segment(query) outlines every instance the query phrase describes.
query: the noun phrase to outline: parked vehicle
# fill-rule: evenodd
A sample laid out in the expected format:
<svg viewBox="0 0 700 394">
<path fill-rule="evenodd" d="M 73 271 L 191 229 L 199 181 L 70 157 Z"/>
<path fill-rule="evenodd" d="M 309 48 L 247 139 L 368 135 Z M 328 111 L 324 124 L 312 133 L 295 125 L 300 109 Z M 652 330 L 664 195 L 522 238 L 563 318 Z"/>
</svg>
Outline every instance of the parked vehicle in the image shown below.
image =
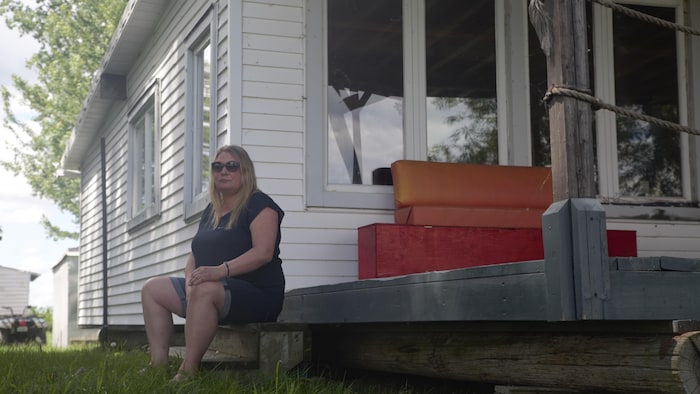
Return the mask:
<svg viewBox="0 0 700 394">
<path fill-rule="evenodd" d="M 42 344 L 46 344 L 46 331 L 48 324 L 44 319 L 32 314 L 30 307 L 26 307 L 22 314 L 15 314 L 12 307 L 0 306 L 0 314 L 4 310 L 9 310 L 9 315 L 0 315 L 0 344 L 35 342 Z"/>
</svg>

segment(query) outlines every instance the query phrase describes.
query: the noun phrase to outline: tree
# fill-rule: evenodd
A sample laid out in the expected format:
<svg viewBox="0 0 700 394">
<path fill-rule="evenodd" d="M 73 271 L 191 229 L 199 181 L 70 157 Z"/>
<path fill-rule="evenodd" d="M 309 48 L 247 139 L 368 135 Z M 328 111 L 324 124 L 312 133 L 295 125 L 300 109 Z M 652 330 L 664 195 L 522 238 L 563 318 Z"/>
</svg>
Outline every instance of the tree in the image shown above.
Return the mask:
<svg viewBox="0 0 700 394">
<path fill-rule="evenodd" d="M 27 67 L 36 70 L 38 77 L 37 82 L 30 82 L 16 75 L 12 76 L 14 88 L 35 114 L 31 120 L 37 124 L 37 131 L 25 121 L 16 117 L 11 106 L 14 94 L 4 85 L 0 91 L 5 115 L 4 127 L 12 132 L 16 138 L 16 143 L 8 148 L 14 153 L 10 160 L 2 159 L 0 163 L 16 175 L 22 175 L 27 179 L 34 195 L 54 201 L 60 209 L 74 215 L 76 222 L 79 214 L 79 183 L 77 179 L 58 176 L 59 165 L 68 139 L 78 117 L 92 81 L 126 4 L 127 0 L 37 0 L 34 6 L 25 5 L 21 0 L 1 0 L 0 13 L 9 28 L 33 37 L 40 44 L 40 49 L 27 62 Z M 41 221 L 51 239 L 77 238 L 77 234 L 62 229 L 52 224 L 45 215 Z"/>
<path fill-rule="evenodd" d="M 498 140 L 496 108 L 496 100 L 492 98 L 442 97 L 433 99 L 436 107 L 442 110 L 457 108 L 461 109 L 457 114 L 446 117 L 445 122 L 450 125 L 459 125 L 452 133 L 446 141 L 430 147 L 428 161 L 490 164 L 498 164 Z"/>
</svg>

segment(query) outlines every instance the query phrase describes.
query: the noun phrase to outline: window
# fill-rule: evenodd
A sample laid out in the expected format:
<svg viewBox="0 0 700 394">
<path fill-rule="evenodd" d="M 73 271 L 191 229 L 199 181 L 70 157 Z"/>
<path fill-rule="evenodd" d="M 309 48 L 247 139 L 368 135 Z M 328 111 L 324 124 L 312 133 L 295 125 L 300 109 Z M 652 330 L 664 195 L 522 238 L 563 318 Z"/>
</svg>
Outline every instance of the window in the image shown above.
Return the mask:
<svg viewBox="0 0 700 394">
<path fill-rule="evenodd" d="M 594 94 L 605 101 L 635 112 L 682 124 L 687 121 L 680 116 L 681 100 L 685 95 L 682 89 L 684 84 L 678 73 L 679 66 L 686 63 L 677 47 L 678 35 L 672 30 L 639 20 L 601 6 L 587 4 L 589 26 L 588 37 L 590 51 L 589 68 Z M 628 202 L 673 201 L 689 195 L 690 182 L 683 183 L 683 174 L 687 172 L 688 159 L 683 159 L 687 138 L 682 134 L 603 110 L 594 113 L 595 120 L 593 134 L 596 147 L 596 175 L 598 195 L 602 201 Z M 547 110 L 542 105 L 532 105 L 531 112 L 534 165 L 550 165 L 549 122 Z M 546 60 L 540 48 L 534 29 L 530 26 L 530 85 L 531 101 L 541 100 L 547 88 Z M 672 22 L 676 21 L 677 15 L 682 15 L 679 1 L 658 0 L 653 6 L 629 4 L 624 5 L 636 11 Z"/>
<path fill-rule="evenodd" d="M 495 10 L 493 1 L 463 1 L 425 0 L 425 41 L 427 133 L 427 157 L 429 161 L 498 164 L 498 136 L 496 83 Z"/>
<path fill-rule="evenodd" d="M 127 200 L 128 218 L 128 228 L 132 230 L 152 220 L 160 213 L 160 178 L 159 174 L 160 160 L 159 81 L 156 81 L 146 92 L 139 101 L 129 113 L 129 133 L 128 190 L 129 196 Z"/>
<path fill-rule="evenodd" d="M 209 171 L 209 163 L 216 150 L 217 133 L 216 126 L 216 116 L 217 101 L 216 92 L 217 80 L 216 61 L 217 57 L 216 48 L 216 32 L 212 17 L 214 12 L 210 10 L 207 17 L 202 19 L 199 24 L 189 36 L 191 38 L 187 53 L 186 117 L 185 182 L 185 220 L 195 216 L 203 210 L 208 199 Z"/>
<path fill-rule="evenodd" d="M 495 7 L 493 0 L 427 0 L 423 2 L 408 0 L 390 0 L 378 2 L 371 0 L 311 0 L 308 30 L 320 33 L 308 37 L 309 113 L 308 119 L 310 163 L 308 170 L 309 204 L 319 206 L 378 208 L 393 208 L 389 170 L 392 162 L 403 158 L 423 160 L 496 164 L 500 161 L 498 119 Z M 325 76 L 317 87 L 318 75 Z"/>
<path fill-rule="evenodd" d="M 307 204 L 313 207 L 393 209 L 389 170 L 392 161 L 406 159 L 510 165 L 551 165 L 548 112 L 541 102 L 548 88 L 546 62 L 528 18 L 528 0 L 385 0 L 308 0 L 307 76 Z M 594 95 L 609 103 L 682 124 L 687 124 L 683 35 L 615 12 L 600 5 L 587 3 L 590 81 Z M 599 198 L 604 202 L 643 204 L 653 201 L 686 203 L 691 195 L 689 136 L 620 117 L 602 109 L 594 112 L 593 135 L 596 152 L 594 173 Z M 619 0 L 632 8 L 669 21 L 682 21 L 683 13 L 680 0 Z"/>
<path fill-rule="evenodd" d="M 669 29 L 635 19 L 603 7 L 594 6 L 594 36 L 602 37 L 595 42 L 595 92 L 603 100 L 626 109 L 681 124 L 688 124 L 680 109 L 686 106 L 683 73 L 679 74 L 685 64 L 683 53 L 679 48 L 681 34 Z M 687 154 L 688 139 L 686 134 L 660 128 L 645 122 L 613 114 L 607 111 L 597 111 L 596 118 L 599 186 L 599 195 L 605 200 L 637 202 L 642 201 L 679 201 L 690 198 L 690 179 L 684 179 L 689 171 L 689 162 Z M 643 2 L 631 2 L 625 6 L 655 17 L 674 22 L 683 20 L 680 1 L 663 0 L 636 5 Z M 601 30 L 611 32 L 612 38 L 600 35 Z"/>
</svg>

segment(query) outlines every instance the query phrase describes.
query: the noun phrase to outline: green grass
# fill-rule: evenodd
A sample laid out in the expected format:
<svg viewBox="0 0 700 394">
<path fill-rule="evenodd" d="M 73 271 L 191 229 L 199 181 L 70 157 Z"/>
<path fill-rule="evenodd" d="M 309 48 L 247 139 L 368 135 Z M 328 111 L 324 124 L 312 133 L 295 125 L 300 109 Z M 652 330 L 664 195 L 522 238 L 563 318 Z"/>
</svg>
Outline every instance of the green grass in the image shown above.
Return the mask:
<svg viewBox="0 0 700 394">
<path fill-rule="evenodd" d="M 149 369 L 144 373 L 138 372 L 148 364 L 148 355 L 142 351 L 130 351 L 108 350 L 95 346 L 82 346 L 61 350 L 45 346 L 41 349 L 35 345 L 14 345 L 0 347 L 0 393 L 7 393 L 215 393 L 354 393 L 353 389 L 342 382 L 291 376 L 283 373 L 271 378 L 267 378 L 254 374 L 230 370 L 203 370 L 190 382 L 174 384 L 168 381 L 176 372 L 180 360 L 174 360 L 167 368 Z"/>
<path fill-rule="evenodd" d="M 323 377 L 309 377 L 299 374 L 281 372 L 272 377 L 265 377 L 250 372 L 230 370 L 204 370 L 187 383 L 169 383 L 180 363 L 174 358 L 167 368 L 149 369 L 144 373 L 138 372 L 148 365 L 148 354 L 140 350 L 105 349 L 96 345 L 84 345 L 61 349 L 31 345 L 0 346 L 0 393 L 247 393 L 256 394 L 279 393 L 326 393 L 330 394 L 361 393 L 379 394 L 388 393 L 432 393 L 445 392 L 436 388 L 414 388 L 405 381 L 395 381 L 388 385 L 384 382 L 371 381 L 360 379 L 327 379 Z"/>
</svg>

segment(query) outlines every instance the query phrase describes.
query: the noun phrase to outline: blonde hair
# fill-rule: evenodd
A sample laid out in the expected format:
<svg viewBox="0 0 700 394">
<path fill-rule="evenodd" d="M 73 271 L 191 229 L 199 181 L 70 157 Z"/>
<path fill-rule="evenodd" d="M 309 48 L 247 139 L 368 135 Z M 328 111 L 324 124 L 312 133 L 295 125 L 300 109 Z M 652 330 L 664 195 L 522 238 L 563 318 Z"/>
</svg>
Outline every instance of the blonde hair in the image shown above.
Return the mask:
<svg viewBox="0 0 700 394">
<path fill-rule="evenodd" d="M 238 159 L 240 163 L 241 186 L 230 215 L 226 228 L 230 228 L 235 224 L 239 217 L 244 206 L 245 207 L 250 197 L 254 192 L 259 191 L 257 184 L 255 172 L 253 163 L 248 154 L 242 147 L 235 145 L 225 145 L 218 149 L 215 156 L 216 159 L 221 153 L 226 152 Z M 215 189 L 215 185 L 213 173 L 210 169 L 209 180 L 209 195 L 213 210 L 211 222 L 213 228 L 217 227 L 223 212 L 223 195 Z"/>
</svg>

